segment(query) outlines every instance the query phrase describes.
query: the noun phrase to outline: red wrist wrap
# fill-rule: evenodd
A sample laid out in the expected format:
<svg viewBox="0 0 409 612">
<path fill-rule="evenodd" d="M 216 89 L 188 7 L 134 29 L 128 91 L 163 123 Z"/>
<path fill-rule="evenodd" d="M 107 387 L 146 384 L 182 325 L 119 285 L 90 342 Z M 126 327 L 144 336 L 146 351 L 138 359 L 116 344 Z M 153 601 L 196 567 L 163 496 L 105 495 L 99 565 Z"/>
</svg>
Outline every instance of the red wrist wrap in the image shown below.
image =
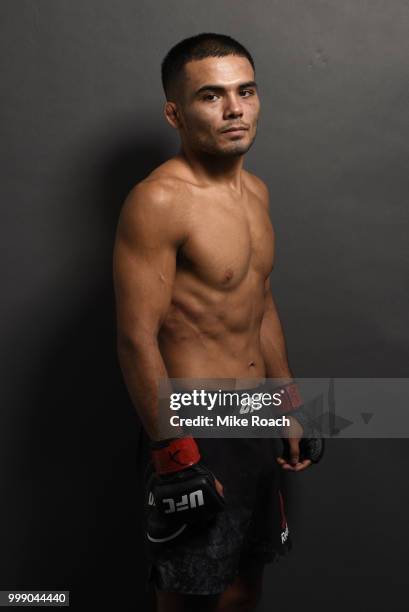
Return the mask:
<svg viewBox="0 0 409 612">
<path fill-rule="evenodd" d="M 155 469 L 158 474 L 165 474 L 180 471 L 190 466 L 199 462 L 201 456 L 197 445 L 194 438 L 190 437 L 173 439 L 165 448 L 159 449 L 155 449 L 151 451 L 152 461 Z"/>
<path fill-rule="evenodd" d="M 303 404 L 299 391 L 297 384 L 295 383 L 290 383 L 279 388 L 278 390 L 281 396 L 281 404 L 278 408 L 279 411 L 284 413 L 289 412 L 298 408 Z"/>
</svg>

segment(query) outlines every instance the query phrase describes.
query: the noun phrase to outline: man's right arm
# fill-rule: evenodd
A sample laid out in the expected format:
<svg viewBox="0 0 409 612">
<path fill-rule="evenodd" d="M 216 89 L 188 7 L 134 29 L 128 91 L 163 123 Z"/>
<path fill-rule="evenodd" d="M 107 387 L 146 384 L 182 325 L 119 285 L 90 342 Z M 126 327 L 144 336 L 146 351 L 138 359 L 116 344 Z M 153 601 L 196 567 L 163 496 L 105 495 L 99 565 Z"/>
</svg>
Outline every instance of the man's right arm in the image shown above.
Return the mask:
<svg viewBox="0 0 409 612">
<path fill-rule="evenodd" d="M 113 264 L 117 322 L 117 346 L 120 365 L 129 393 L 146 432 L 152 440 L 158 439 L 158 381 L 169 377 L 158 346 L 158 333 L 170 306 L 176 269 L 176 256 L 178 248 L 188 238 L 187 226 L 184 216 L 172 200 L 172 189 L 166 189 L 156 181 L 148 181 L 139 184 L 131 191 L 125 201 L 120 215 L 115 242 Z"/>
</svg>

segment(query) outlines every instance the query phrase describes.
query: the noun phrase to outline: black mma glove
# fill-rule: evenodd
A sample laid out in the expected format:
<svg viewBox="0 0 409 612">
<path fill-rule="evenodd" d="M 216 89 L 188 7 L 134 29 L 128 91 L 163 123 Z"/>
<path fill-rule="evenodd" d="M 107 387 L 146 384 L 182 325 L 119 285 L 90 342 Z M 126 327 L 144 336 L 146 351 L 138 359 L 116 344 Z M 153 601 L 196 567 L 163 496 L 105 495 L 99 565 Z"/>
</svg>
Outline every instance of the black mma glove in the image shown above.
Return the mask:
<svg viewBox="0 0 409 612">
<path fill-rule="evenodd" d="M 316 426 L 304 406 L 297 386 L 295 382 L 290 383 L 282 386 L 279 390 L 281 394 L 281 405 L 279 409 L 280 413 L 295 417 L 303 429 L 303 436 L 300 440 L 299 444 L 300 452 L 300 460 L 309 459 L 313 463 L 318 463 L 323 456 L 325 447 L 324 438 L 320 437 Z M 282 437 L 284 449 L 283 458 L 290 461 L 288 437 Z"/>
<path fill-rule="evenodd" d="M 152 464 L 147 479 L 146 493 L 147 537 L 150 542 L 160 544 L 173 540 L 182 534 L 188 526 L 208 523 L 225 505 L 224 498 L 216 491 L 214 474 L 200 462 L 200 454 L 195 440 L 191 437 L 166 440 L 151 443 Z"/>
</svg>

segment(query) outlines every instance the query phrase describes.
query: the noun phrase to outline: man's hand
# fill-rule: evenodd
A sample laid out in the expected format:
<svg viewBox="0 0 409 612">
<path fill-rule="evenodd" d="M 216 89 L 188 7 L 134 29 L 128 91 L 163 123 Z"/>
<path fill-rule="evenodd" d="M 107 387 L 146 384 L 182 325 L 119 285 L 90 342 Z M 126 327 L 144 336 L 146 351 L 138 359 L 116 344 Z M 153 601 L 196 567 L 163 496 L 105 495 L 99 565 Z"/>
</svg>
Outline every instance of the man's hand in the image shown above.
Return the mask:
<svg viewBox="0 0 409 612">
<path fill-rule="evenodd" d="M 199 529 L 214 519 L 217 513 L 224 509 L 225 503 L 223 492 L 223 487 L 210 470 L 202 463 L 199 449 L 194 438 L 189 437 L 151 441 L 151 456 L 152 460 L 146 478 L 146 499 L 145 503 L 147 524 L 147 538 L 152 544 L 159 545 L 179 537 L 186 529 L 195 528 Z"/>
<path fill-rule="evenodd" d="M 290 426 L 286 430 L 286 435 L 283 439 L 283 445 L 287 452 L 289 457 L 280 456 L 276 458 L 282 469 L 289 471 L 302 471 L 311 465 L 312 461 L 309 459 L 302 459 L 300 462 L 300 440 L 302 439 L 303 429 L 296 419 L 288 415 L 286 415 L 290 420 Z"/>
</svg>

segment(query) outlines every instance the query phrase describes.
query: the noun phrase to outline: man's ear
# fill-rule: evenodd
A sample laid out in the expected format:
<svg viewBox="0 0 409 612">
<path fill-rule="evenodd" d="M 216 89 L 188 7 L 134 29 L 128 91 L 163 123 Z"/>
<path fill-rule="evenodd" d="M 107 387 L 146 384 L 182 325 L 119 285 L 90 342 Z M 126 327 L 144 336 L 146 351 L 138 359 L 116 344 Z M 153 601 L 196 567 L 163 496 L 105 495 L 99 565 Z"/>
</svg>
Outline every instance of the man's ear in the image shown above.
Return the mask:
<svg viewBox="0 0 409 612">
<path fill-rule="evenodd" d="M 176 102 L 166 101 L 164 108 L 164 114 L 166 119 L 171 126 L 176 129 L 180 128 L 181 126 L 177 105 Z"/>
</svg>

